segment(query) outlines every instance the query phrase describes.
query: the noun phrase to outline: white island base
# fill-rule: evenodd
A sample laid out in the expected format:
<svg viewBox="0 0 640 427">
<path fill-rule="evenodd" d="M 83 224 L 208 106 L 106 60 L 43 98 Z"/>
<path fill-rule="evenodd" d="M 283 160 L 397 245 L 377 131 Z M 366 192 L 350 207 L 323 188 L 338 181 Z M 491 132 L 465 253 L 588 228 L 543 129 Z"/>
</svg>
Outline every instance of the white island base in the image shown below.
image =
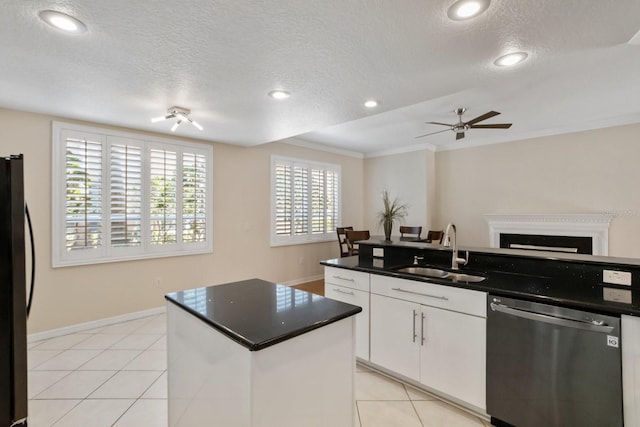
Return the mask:
<svg viewBox="0 0 640 427">
<path fill-rule="evenodd" d="M 251 351 L 223 334 L 202 320 L 172 303 L 168 303 L 168 391 L 169 427 L 352 427 L 354 423 L 354 377 L 355 373 L 354 320 L 352 316 L 275 344 L 258 351 Z"/>
</svg>

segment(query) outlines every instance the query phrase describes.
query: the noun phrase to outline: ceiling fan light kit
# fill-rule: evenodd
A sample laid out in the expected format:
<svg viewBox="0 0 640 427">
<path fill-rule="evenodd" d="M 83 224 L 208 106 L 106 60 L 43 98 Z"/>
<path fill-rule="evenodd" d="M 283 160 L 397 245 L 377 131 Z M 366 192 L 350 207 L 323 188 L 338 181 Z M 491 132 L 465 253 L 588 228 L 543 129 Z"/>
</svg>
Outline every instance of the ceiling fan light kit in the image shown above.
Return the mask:
<svg viewBox="0 0 640 427">
<path fill-rule="evenodd" d="M 152 123 L 156 123 L 174 118 L 178 119 L 176 123 L 174 123 L 170 130 L 174 133 L 180 125 L 184 122 L 189 122 L 200 131 L 204 130 L 202 126 L 194 120 L 190 118 L 190 109 L 185 108 L 176 106 L 168 108 L 166 115 L 150 119 Z"/>
<path fill-rule="evenodd" d="M 415 138 L 421 138 L 427 136 L 445 132 L 449 130 L 453 131 L 456 135 L 456 141 L 465 138 L 465 132 L 471 129 L 507 129 L 511 127 L 512 123 L 494 124 L 476 124 L 482 121 L 486 120 L 500 114 L 499 112 L 491 111 L 476 117 L 466 122 L 462 121 L 462 115 L 465 113 L 466 109 L 461 107 L 453 111 L 458 115 L 459 119 L 458 123 L 452 124 L 437 122 L 425 122 L 428 124 L 440 125 L 450 127 L 447 129 L 418 136 Z"/>
</svg>

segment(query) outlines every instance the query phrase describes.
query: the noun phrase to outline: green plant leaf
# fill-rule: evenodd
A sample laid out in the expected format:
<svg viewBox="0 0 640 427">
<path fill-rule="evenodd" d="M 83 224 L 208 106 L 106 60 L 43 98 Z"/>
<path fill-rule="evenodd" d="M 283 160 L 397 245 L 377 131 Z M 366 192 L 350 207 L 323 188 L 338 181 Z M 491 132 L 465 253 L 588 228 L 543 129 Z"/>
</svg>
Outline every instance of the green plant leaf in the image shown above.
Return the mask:
<svg viewBox="0 0 640 427">
<path fill-rule="evenodd" d="M 383 210 L 378 213 L 379 225 L 384 225 L 385 222 L 389 222 L 394 223 L 403 220 L 405 216 L 406 218 L 408 205 L 400 202 L 397 198 L 391 199 L 389 194 L 387 190 L 382 191 Z"/>
</svg>

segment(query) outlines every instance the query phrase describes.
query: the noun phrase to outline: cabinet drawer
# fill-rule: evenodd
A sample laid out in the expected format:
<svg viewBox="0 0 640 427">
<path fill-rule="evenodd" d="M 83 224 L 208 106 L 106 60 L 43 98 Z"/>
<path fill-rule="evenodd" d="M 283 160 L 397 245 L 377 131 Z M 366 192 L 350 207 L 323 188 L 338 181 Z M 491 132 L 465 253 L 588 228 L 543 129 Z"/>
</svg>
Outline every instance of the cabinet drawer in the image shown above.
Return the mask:
<svg viewBox="0 0 640 427">
<path fill-rule="evenodd" d="M 330 267 L 325 267 L 325 284 L 328 283 L 360 290 L 367 292 L 369 291 L 369 274 L 362 272 L 346 269 Z"/>
<path fill-rule="evenodd" d="M 421 304 L 455 311 L 482 317 L 486 317 L 486 294 L 487 293 L 442 285 L 375 275 L 371 275 L 371 292 L 377 294 L 391 297 Z"/>
</svg>

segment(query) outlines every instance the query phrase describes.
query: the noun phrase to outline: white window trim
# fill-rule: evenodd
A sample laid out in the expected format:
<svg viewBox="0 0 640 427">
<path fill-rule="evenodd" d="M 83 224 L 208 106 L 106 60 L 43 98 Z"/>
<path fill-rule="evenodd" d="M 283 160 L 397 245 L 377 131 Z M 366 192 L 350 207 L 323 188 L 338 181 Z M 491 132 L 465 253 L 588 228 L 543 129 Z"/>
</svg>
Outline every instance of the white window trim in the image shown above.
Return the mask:
<svg viewBox="0 0 640 427">
<path fill-rule="evenodd" d="M 213 146 L 209 144 L 199 144 L 96 127 L 52 121 L 52 260 L 52 268 L 61 267 L 126 261 L 200 254 L 213 252 Z M 206 206 L 207 214 L 206 233 L 207 239 L 204 243 L 172 244 L 172 250 L 157 251 L 149 246 L 148 216 L 146 212 L 149 203 L 148 195 L 143 197 L 142 244 L 137 251 L 130 248 L 113 248 L 108 244 L 103 244 L 100 249 L 83 255 L 80 251 L 70 256 L 65 247 L 65 229 L 66 173 L 65 169 L 66 147 L 61 135 L 64 130 L 68 130 L 102 135 L 106 138 L 119 138 L 140 141 L 143 148 L 143 171 L 142 186 L 148 187 L 148 174 L 144 172 L 149 167 L 144 165 L 147 161 L 150 148 L 159 145 L 164 149 L 174 146 L 205 154 L 207 161 L 206 186 Z M 106 226 L 104 237 L 104 242 L 109 242 L 111 230 Z M 108 202 L 103 197 L 103 212 L 109 212 Z M 108 183 L 109 171 L 103 170 L 103 182 Z M 105 153 L 110 144 L 105 142 Z M 181 229 L 181 223 L 177 231 Z"/>
<path fill-rule="evenodd" d="M 312 161 L 304 159 L 272 155 L 270 173 L 271 174 L 270 183 L 271 188 L 270 193 L 271 214 L 270 217 L 270 243 L 271 247 L 306 244 L 332 241 L 336 239 L 335 229 L 322 234 L 314 234 L 308 233 L 303 235 L 293 236 L 280 236 L 276 235 L 275 227 L 276 219 L 275 188 L 275 167 L 278 162 L 287 162 L 307 166 L 315 166 L 325 170 L 337 172 L 338 176 L 338 209 L 337 213 L 336 224 L 340 224 L 342 216 L 342 178 L 341 165 L 323 162 Z"/>
</svg>

